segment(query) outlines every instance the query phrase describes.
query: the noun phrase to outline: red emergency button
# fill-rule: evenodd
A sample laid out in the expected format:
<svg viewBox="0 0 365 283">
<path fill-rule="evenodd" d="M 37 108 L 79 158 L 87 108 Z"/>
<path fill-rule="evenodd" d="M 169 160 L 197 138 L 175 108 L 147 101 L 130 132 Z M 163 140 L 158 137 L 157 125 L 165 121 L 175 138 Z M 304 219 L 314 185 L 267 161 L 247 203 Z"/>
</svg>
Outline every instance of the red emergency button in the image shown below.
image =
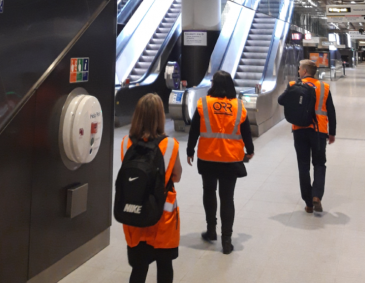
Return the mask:
<svg viewBox="0 0 365 283">
<path fill-rule="evenodd" d="M 98 123 L 91 123 L 91 134 L 96 134 L 97 133 L 97 129 Z"/>
</svg>

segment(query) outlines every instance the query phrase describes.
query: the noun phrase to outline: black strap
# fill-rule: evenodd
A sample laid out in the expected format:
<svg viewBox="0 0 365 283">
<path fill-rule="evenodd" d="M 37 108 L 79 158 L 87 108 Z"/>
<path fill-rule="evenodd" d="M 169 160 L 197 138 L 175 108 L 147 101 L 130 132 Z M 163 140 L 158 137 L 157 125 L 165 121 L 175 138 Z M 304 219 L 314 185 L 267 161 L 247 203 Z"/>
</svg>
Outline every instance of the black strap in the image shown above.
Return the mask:
<svg viewBox="0 0 365 283">
<path fill-rule="evenodd" d="M 132 144 L 136 145 L 140 145 L 144 147 L 148 147 L 148 148 L 152 149 L 158 146 L 160 142 L 166 138 L 168 137 L 166 135 L 162 135 L 153 140 L 149 140 L 146 142 L 142 140 L 138 140 L 135 138 L 130 137 Z"/>
</svg>

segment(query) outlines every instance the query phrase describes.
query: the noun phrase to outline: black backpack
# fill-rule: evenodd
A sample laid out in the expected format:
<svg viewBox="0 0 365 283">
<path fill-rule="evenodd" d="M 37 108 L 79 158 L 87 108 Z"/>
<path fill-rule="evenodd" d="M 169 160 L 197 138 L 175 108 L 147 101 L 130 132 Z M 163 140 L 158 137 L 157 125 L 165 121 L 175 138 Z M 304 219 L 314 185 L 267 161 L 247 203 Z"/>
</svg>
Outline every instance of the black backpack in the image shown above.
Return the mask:
<svg viewBox="0 0 365 283">
<path fill-rule="evenodd" d="M 137 227 L 145 227 L 152 226 L 158 222 L 162 215 L 167 194 L 168 189 L 165 189 L 165 167 L 163 154 L 161 152 L 158 145 L 167 136 L 163 136 L 152 141 L 145 142 L 131 139 L 133 143 L 126 153 L 120 170 L 118 174 L 115 187 L 116 187 L 114 210 L 114 216 L 117 221 L 124 224 Z M 171 189 L 171 180 L 168 187 Z"/>
<path fill-rule="evenodd" d="M 311 82 L 303 83 L 300 78 L 295 84 L 291 86 L 280 96 L 278 100 L 279 104 L 284 106 L 284 114 L 287 121 L 292 124 L 299 126 L 305 127 L 309 126 L 313 124 L 316 125 L 317 120 L 315 110 L 316 98 L 316 94 L 315 87 Z"/>
</svg>

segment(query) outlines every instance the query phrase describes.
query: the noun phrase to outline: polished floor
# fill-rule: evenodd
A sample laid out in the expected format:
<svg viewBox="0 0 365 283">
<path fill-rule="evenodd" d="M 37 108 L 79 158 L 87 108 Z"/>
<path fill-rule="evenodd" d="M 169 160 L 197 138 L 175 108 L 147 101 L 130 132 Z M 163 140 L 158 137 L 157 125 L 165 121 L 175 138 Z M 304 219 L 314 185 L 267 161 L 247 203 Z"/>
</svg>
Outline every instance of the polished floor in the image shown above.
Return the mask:
<svg viewBox="0 0 365 283">
<path fill-rule="evenodd" d="M 167 121 L 167 133 L 177 138 L 180 143 L 180 155 L 183 166 L 183 174 L 182 181 L 176 185 L 181 213 L 181 232 L 180 255 L 174 262 L 174 282 L 188 283 L 203 282 L 222 283 L 226 282 L 263 283 L 354 283 L 365 282 L 365 63 L 355 69 L 347 70 L 347 77 L 330 83 L 337 114 L 337 134 L 335 143 L 327 147 L 327 169 L 326 190 L 323 200 L 324 212 L 321 216 L 305 214 L 304 204 L 300 197 L 296 159 L 290 125 L 283 121 L 254 141 L 255 149 L 255 157 L 247 165 L 248 177 L 239 180 L 236 187 L 235 196 L 236 216 L 234 226 L 233 242 L 235 249 L 231 255 L 223 255 L 219 239 L 214 245 L 201 241 L 200 234 L 205 228 L 204 212 L 202 204 L 202 184 L 195 165 L 191 168 L 186 162 L 186 152 L 187 134 L 173 132 L 172 121 Z M 126 243 L 121 225 L 114 221 L 111 230 L 111 245 L 59 282 L 66 283 L 121 283 L 128 282 L 131 269 L 128 264 L 126 250 Z M 114 177 L 120 166 L 120 141 L 128 131 L 128 127 L 115 129 Z M 152 264 L 149 271 L 147 282 L 156 282 L 156 265 Z"/>
</svg>

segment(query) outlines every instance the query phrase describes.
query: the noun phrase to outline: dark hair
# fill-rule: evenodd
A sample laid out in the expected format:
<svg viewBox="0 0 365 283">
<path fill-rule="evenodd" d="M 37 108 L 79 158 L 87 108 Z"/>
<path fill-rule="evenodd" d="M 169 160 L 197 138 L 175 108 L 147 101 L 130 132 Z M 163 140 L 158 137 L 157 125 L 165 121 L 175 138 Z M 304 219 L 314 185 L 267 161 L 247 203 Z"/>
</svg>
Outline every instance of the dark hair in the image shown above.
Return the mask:
<svg viewBox="0 0 365 283">
<path fill-rule="evenodd" d="M 208 90 L 208 95 L 212 96 L 213 97 L 221 97 L 221 98 L 225 97 L 230 99 L 232 98 L 236 98 L 236 92 L 233 80 L 230 74 L 224 71 L 220 70 L 215 73 L 213 77 L 212 83 L 213 83 L 212 87 Z"/>
</svg>

